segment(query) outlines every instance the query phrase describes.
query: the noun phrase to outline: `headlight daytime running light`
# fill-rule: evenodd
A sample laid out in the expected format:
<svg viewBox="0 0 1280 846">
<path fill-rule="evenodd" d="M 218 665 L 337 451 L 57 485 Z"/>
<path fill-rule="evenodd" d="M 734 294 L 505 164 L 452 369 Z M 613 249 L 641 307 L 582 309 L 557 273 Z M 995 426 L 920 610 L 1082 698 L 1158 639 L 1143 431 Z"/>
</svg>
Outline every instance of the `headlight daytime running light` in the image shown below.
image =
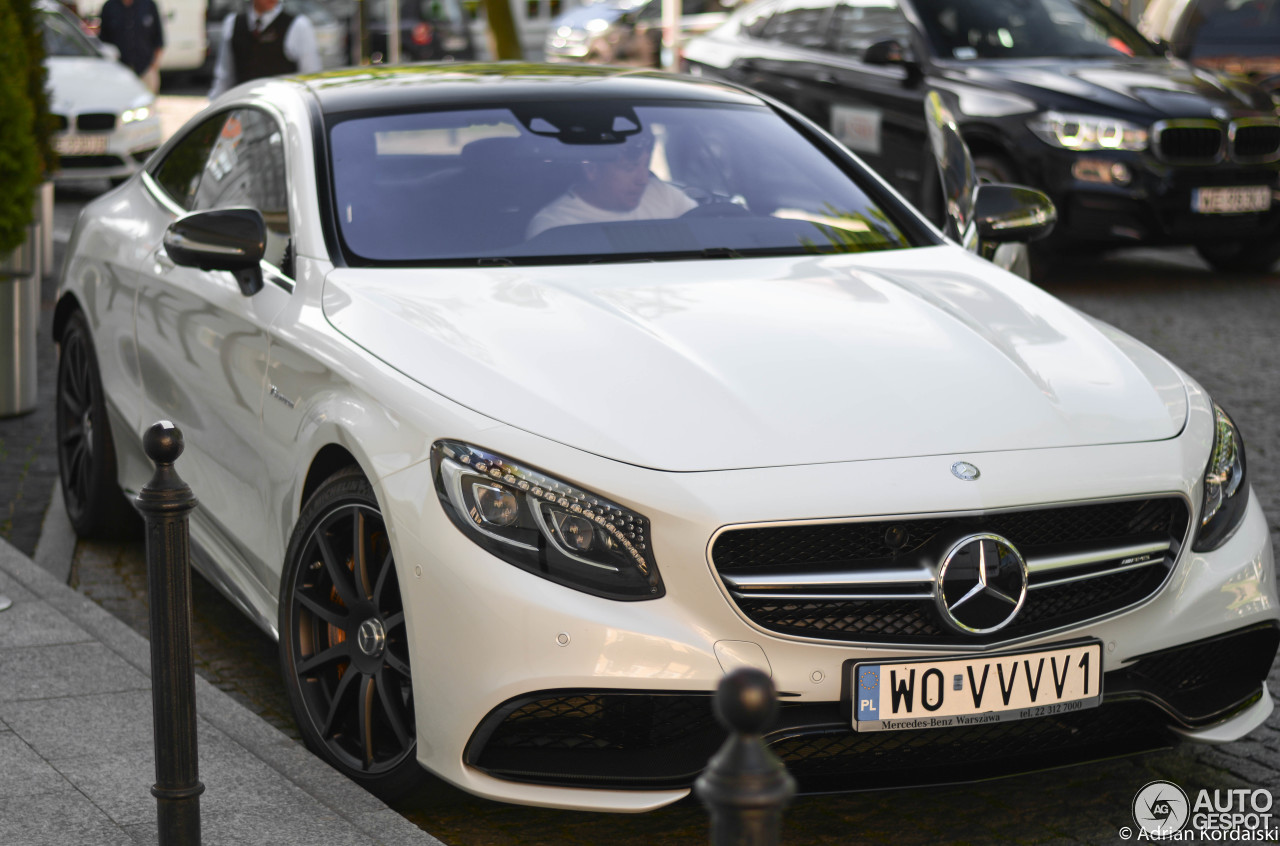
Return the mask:
<svg viewBox="0 0 1280 846">
<path fill-rule="evenodd" d="M 1249 496 L 1249 488 L 1246 482 L 1246 464 L 1243 440 L 1233 421 L 1219 405 L 1213 403 L 1215 430 L 1214 442 L 1204 476 L 1201 518 L 1193 548 L 1196 552 L 1208 552 L 1222 546 L 1230 537 L 1243 519 Z"/>
<path fill-rule="evenodd" d="M 1148 132 L 1146 128 L 1127 121 L 1106 117 L 1048 111 L 1038 115 L 1028 121 L 1027 126 L 1038 137 L 1050 145 L 1065 149 L 1080 151 L 1119 150 L 1139 151 L 1146 149 L 1148 142 Z"/>
<path fill-rule="evenodd" d="M 594 595 L 617 600 L 655 599 L 665 593 L 650 547 L 649 520 L 634 511 L 523 464 L 462 442 L 442 440 L 433 444 L 432 459 L 437 492 L 447 514 L 459 529 L 476 543 L 504 561 L 539 576 Z"/>
<path fill-rule="evenodd" d="M 144 120 L 150 116 L 150 109 L 147 105 L 133 109 L 125 110 L 121 115 L 121 123 L 129 123 Z"/>
</svg>

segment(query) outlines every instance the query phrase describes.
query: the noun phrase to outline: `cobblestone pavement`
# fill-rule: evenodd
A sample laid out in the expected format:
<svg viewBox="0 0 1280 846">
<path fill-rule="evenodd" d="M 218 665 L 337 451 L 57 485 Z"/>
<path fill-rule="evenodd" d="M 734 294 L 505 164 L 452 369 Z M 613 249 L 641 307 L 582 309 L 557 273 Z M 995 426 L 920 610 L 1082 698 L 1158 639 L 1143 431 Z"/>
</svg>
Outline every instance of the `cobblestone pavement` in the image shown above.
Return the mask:
<svg viewBox="0 0 1280 846">
<path fill-rule="evenodd" d="M 787 810 L 784 826 L 785 844 L 891 843 L 896 844 L 1117 844 L 1119 827 L 1132 824 L 1130 807 L 1137 789 L 1158 778 L 1173 781 L 1187 790 L 1264 787 L 1280 794 L 1280 716 L 1279 712 L 1245 740 L 1221 747 L 1189 746 L 1142 757 L 973 785 L 842 796 L 801 797 Z M 1233 415 L 1246 435 L 1251 481 L 1267 509 L 1274 539 L 1280 543 L 1280 349 L 1273 338 L 1280 315 L 1280 276 L 1222 279 L 1206 271 L 1189 252 L 1140 251 L 1099 263 L 1057 267 L 1045 287 L 1064 300 L 1119 327 L 1167 355 L 1202 383 Z M 705 844 L 709 838 L 705 810 L 692 799 L 653 813 L 631 817 L 525 808 L 479 800 L 438 781 L 398 805 L 403 814 L 446 843 L 491 846 L 502 844 Z M 198 672 L 297 739 L 277 670 L 275 645 L 198 577 L 194 583 L 194 632 Z M 146 631 L 145 571 L 140 544 L 80 543 L 71 580 L 77 588 L 140 630 Z M 1272 669 L 1271 690 L 1280 690 L 1280 669 Z"/>
</svg>

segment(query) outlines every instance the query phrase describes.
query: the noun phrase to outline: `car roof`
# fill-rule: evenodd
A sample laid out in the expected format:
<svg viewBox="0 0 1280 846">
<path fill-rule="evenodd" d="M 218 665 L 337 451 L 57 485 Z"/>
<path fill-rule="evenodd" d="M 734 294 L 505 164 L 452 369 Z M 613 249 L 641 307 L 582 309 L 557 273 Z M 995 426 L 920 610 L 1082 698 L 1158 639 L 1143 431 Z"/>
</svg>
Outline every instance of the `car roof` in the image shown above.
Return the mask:
<svg viewBox="0 0 1280 846">
<path fill-rule="evenodd" d="M 581 100 L 641 99 L 762 105 L 764 101 L 744 90 L 728 84 L 653 71 L 582 65 L 545 65 L 503 62 L 499 63 L 441 63 L 383 67 L 359 67 L 294 78 L 312 92 L 326 115 L 375 111 L 397 111 L 431 105 L 480 107 L 518 102 Z"/>
</svg>

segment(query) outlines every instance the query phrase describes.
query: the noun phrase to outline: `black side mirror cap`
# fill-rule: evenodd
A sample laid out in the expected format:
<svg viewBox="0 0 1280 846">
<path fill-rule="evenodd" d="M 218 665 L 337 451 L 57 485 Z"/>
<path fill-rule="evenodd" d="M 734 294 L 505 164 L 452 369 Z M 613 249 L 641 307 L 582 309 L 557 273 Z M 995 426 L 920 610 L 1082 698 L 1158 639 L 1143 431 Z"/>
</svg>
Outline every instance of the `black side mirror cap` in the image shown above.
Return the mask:
<svg viewBox="0 0 1280 846">
<path fill-rule="evenodd" d="M 906 49 L 899 41 L 891 39 L 873 43 L 864 50 L 862 57 L 863 63 L 873 65 L 882 65 L 907 64 L 911 61 Z"/>
<path fill-rule="evenodd" d="M 238 207 L 192 212 L 169 224 L 163 239 L 164 250 L 176 264 L 208 271 L 219 270 L 231 272 L 235 277 L 243 294 L 250 297 L 264 286 L 260 263 L 265 254 L 267 229 L 261 212 L 254 208 Z"/>
<path fill-rule="evenodd" d="M 1027 186 L 987 183 L 978 186 L 975 193 L 973 217 L 979 241 L 993 244 L 1030 241 L 1045 237 L 1052 231 L 1057 219 L 1056 207 L 1046 194 Z"/>
</svg>

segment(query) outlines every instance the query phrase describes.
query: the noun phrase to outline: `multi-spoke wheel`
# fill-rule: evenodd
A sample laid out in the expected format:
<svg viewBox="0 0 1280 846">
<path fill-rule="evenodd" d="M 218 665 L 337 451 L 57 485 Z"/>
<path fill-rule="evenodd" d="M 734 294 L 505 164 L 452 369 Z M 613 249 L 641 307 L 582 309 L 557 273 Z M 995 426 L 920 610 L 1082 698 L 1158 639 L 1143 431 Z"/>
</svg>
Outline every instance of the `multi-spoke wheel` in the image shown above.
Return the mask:
<svg viewBox="0 0 1280 846">
<path fill-rule="evenodd" d="M 386 798 L 408 791 L 426 776 L 415 759 L 416 736 L 405 615 L 387 531 L 369 482 L 353 467 L 329 478 L 316 492 L 302 512 L 289 547 L 280 605 L 280 647 L 284 676 L 299 728 L 309 746 L 345 774 Z"/>
<path fill-rule="evenodd" d="M 141 529 L 141 520 L 118 486 L 114 445 L 107 418 L 99 369 L 88 326 L 83 314 L 77 311 L 70 316 L 61 338 L 56 385 L 56 428 L 61 487 L 68 516 L 77 534 L 83 537 L 124 537 L 136 535 Z"/>
</svg>

